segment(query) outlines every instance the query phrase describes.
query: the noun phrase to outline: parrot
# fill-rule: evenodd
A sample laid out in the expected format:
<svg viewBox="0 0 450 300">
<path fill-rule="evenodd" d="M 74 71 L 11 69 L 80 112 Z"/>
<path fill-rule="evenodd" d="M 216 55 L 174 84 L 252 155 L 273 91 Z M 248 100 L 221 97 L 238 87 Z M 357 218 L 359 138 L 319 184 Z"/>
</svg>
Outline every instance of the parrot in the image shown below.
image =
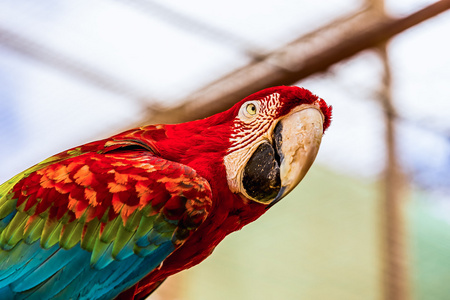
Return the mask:
<svg viewBox="0 0 450 300">
<path fill-rule="evenodd" d="M 146 299 L 167 277 L 201 263 L 227 235 L 254 221 L 289 193 L 303 178 L 315 159 L 324 133 L 331 123 L 332 109 L 325 101 L 304 88 L 296 86 L 278 86 L 265 89 L 246 97 L 227 110 L 203 119 L 183 123 L 147 125 L 126 131 L 107 138 L 78 146 L 50 157 L 11 178 L 0 186 L 0 299 Z"/>
</svg>

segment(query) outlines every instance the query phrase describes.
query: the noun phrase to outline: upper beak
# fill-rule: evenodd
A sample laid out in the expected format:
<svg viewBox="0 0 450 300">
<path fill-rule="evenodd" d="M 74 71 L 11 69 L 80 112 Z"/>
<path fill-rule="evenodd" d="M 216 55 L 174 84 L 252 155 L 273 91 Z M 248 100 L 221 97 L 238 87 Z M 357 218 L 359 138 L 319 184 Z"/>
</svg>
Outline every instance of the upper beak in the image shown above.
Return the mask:
<svg viewBox="0 0 450 300">
<path fill-rule="evenodd" d="M 323 126 L 324 118 L 319 109 L 311 107 L 293 113 L 281 120 L 277 126 L 274 136 L 276 150 L 280 158 L 280 171 L 281 187 L 276 197 L 268 206 L 268 208 L 272 206 L 289 193 L 304 177 L 314 161 L 318 152 L 323 133 Z"/>
</svg>

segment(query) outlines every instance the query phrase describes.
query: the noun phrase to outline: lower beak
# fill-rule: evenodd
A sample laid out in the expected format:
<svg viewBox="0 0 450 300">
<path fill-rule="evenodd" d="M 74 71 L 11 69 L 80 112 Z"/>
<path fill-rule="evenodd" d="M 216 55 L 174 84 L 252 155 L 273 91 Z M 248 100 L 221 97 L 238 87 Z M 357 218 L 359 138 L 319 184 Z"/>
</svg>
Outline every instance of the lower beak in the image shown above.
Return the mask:
<svg viewBox="0 0 450 300">
<path fill-rule="evenodd" d="M 308 108 L 291 114 L 280 121 L 276 128 L 274 137 L 276 149 L 280 158 L 280 171 L 281 187 L 276 197 L 268 206 L 268 208 L 272 206 L 289 193 L 304 177 L 314 161 L 318 152 L 322 137 L 323 131 L 323 115 L 317 108 Z"/>
</svg>

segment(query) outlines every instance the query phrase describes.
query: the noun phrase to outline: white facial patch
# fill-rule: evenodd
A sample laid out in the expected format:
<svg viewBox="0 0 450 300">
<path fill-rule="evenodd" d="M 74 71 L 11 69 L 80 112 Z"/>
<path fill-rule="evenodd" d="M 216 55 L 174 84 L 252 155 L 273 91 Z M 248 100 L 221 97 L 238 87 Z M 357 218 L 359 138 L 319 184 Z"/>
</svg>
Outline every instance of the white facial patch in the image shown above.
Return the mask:
<svg viewBox="0 0 450 300">
<path fill-rule="evenodd" d="M 275 121 L 274 117 L 278 110 L 280 93 L 274 93 L 261 100 L 253 100 L 245 102 L 241 107 L 234 121 L 234 130 L 230 138 L 231 146 L 228 150 L 228 154 L 224 158 L 224 163 L 227 174 L 227 180 L 231 191 L 235 193 L 244 192 L 241 186 L 243 170 L 246 164 L 258 146 L 266 140 L 272 143 L 272 132 L 275 125 Z M 253 113 L 255 107 L 257 113 Z"/>
</svg>

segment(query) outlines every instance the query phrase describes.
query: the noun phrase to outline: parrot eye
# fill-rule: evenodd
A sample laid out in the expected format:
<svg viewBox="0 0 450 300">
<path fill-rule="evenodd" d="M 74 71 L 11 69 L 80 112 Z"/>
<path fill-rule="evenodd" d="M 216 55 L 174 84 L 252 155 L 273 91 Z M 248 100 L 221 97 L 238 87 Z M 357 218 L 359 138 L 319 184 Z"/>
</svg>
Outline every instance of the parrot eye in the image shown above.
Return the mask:
<svg viewBox="0 0 450 300">
<path fill-rule="evenodd" d="M 252 103 L 251 103 L 247 105 L 246 108 L 247 112 L 251 115 L 255 115 L 257 111 L 256 105 Z"/>
<path fill-rule="evenodd" d="M 259 111 L 259 103 L 256 101 L 250 101 L 245 103 L 244 103 L 241 108 L 239 114 L 240 119 L 243 121 L 247 121 L 251 120 L 256 116 L 258 115 Z"/>
</svg>

